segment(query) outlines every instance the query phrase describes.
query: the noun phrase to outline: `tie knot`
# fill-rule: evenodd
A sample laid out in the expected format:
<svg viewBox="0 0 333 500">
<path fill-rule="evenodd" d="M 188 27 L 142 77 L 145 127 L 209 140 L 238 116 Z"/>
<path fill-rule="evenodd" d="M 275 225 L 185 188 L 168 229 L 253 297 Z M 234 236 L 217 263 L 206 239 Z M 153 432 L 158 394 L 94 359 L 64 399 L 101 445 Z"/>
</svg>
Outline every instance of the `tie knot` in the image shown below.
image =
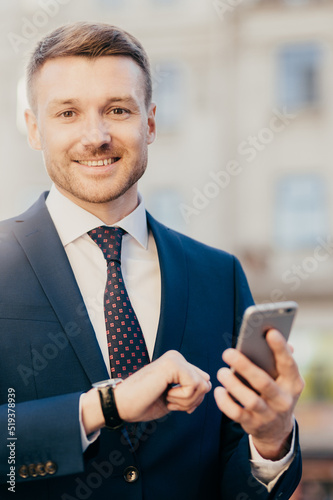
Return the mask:
<svg viewBox="0 0 333 500">
<path fill-rule="evenodd" d="M 121 249 L 122 237 L 125 232 L 124 230 L 118 227 L 114 227 L 100 226 L 88 232 L 89 235 L 96 244 L 100 247 L 105 258 L 108 262 L 114 260 L 120 263 L 121 259 Z"/>
</svg>

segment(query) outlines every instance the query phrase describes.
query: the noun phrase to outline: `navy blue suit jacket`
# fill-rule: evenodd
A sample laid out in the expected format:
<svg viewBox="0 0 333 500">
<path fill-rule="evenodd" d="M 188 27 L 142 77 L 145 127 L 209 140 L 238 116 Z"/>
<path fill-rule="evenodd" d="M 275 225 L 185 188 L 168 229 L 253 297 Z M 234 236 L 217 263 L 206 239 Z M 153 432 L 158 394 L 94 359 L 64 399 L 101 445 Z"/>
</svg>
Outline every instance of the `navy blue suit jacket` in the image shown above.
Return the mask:
<svg viewBox="0 0 333 500">
<path fill-rule="evenodd" d="M 45 193 L 28 211 L 19 217 L 0 223 L 0 412 L 0 450 L 1 498 L 14 498 L 8 490 L 10 449 L 8 443 L 15 444 L 16 500 L 71 500 L 75 499 L 146 500 L 211 500 L 288 499 L 298 482 L 301 468 L 299 450 L 289 470 L 283 475 L 270 495 L 251 475 L 247 437 L 239 426 L 229 420 L 218 410 L 211 391 L 194 414 L 172 413 L 160 420 L 138 425 L 136 437 L 130 439 L 124 431 L 111 431 L 103 429 L 97 441 L 82 455 L 79 422 L 79 395 L 91 388 L 92 383 L 109 377 L 81 295 L 65 252 L 45 205 Z M 163 226 L 147 214 L 148 222 L 156 242 L 160 264 L 162 284 L 161 311 L 153 359 L 172 349 L 180 351 L 188 361 L 210 373 L 213 385 L 217 385 L 216 372 L 223 364 L 221 358 L 222 351 L 234 343 L 244 308 L 253 303 L 244 273 L 235 257 L 197 242 Z M 16 441 L 8 440 L 8 388 L 14 388 L 16 397 Z M 139 471 L 138 480 L 128 483 L 124 477 L 127 468 L 133 466 Z M 45 473 L 45 463 L 57 466 L 55 474 Z M 28 477 L 19 477 L 23 469 Z"/>
</svg>

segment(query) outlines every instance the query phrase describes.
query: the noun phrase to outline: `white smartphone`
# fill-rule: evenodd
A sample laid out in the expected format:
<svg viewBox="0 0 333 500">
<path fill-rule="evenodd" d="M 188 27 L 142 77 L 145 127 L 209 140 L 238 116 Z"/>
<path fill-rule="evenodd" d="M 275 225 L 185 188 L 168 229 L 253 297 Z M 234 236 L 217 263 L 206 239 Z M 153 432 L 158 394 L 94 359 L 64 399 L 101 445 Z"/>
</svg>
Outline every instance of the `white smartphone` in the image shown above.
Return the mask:
<svg viewBox="0 0 333 500">
<path fill-rule="evenodd" d="M 266 340 L 266 334 L 271 328 L 276 329 L 282 333 L 286 340 L 288 339 L 298 306 L 297 302 L 291 301 L 268 303 L 251 306 L 245 310 L 236 347 L 254 363 L 268 373 L 275 379 L 277 375 L 273 353 L 269 347 Z"/>
</svg>

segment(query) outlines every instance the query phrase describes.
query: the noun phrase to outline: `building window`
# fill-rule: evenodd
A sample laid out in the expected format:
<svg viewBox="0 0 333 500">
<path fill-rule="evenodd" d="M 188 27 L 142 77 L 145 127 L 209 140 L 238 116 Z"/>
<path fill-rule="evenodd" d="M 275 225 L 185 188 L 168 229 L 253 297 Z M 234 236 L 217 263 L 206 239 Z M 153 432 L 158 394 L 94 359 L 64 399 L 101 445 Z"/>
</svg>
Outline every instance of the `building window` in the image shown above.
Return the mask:
<svg viewBox="0 0 333 500">
<path fill-rule="evenodd" d="M 172 132 L 177 128 L 181 121 L 183 110 L 184 101 L 183 96 L 183 72 L 180 64 L 173 62 L 163 62 L 152 67 L 153 97 L 154 102 L 157 104 L 156 117 L 159 132 Z"/>
<path fill-rule="evenodd" d="M 298 44 L 281 47 L 278 53 L 278 98 L 280 106 L 285 106 L 290 110 L 294 110 L 317 107 L 320 103 L 321 99 L 320 82 L 320 75 L 322 52 L 320 45 L 315 43 L 308 43 L 304 44 Z"/>
<path fill-rule="evenodd" d="M 325 237 L 328 233 L 328 208 L 324 178 L 316 174 L 304 174 L 302 175 L 293 175 L 283 178 L 277 183 L 276 190 L 275 217 L 274 225 L 276 244 L 281 248 L 288 250 L 300 250 L 308 248 L 312 248 L 318 245 L 318 238 Z"/>
</svg>

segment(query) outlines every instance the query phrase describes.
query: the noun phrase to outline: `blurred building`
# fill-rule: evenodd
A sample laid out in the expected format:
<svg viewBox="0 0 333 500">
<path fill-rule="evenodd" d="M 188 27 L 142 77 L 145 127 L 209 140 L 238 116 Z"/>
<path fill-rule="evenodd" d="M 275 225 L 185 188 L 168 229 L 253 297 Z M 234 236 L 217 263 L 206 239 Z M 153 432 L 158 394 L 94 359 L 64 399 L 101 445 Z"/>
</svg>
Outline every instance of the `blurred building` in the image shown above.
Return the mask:
<svg viewBox="0 0 333 500">
<path fill-rule="evenodd" d="M 234 156 L 242 170 L 233 180 L 233 204 L 229 206 L 233 223 L 232 249 L 240 258 L 246 270 L 251 286 L 258 301 L 296 300 L 299 304 L 299 313 L 291 341 L 295 347 L 298 360 L 307 385 L 297 411 L 297 416 L 300 423 L 304 458 L 303 491 L 298 498 L 332 499 L 333 494 L 333 370 L 331 361 L 333 352 L 333 309 L 332 304 L 333 286 L 332 231 L 333 227 L 332 118 L 333 37 L 330 26 L 333 19 L 333 1 L 279 1 L 273 0 L 240 5 L 233 13 L 234 37 L 234 121 Z"/>
<path fill-rule="evenodd" d="M 234 253 L 241 259 L 257 302 L 295 299 L 300 305 L 292 340 L 307 386 L 298 410 L 305 461 L 303 490 L 297 498 L 333 499 L 333 372 L 331 360 L 333 351 L 333 178 L 332 165 L 333 123 L 333 0 L 15 0 L 3 0 L 0 5 L 2 41 L 0 51 L 2 60 L 0 142 L 3 160 L 0 175 L 0 218 L 9 217 L 26 208 L 50 183 L 45 173 L 40 154 L 28 149 L 22 123 L 24 59 L 39 37 L 62 23 L 78 20 L 106 21 L 120 26 L 136 35 L 143 43 L 151 57 L 155 100 L 157 104 L 158 138 L 150 148 L 149 169 L 140 185 L 149 211 L 167 224 L 207 243 Z"/>
</svg>

